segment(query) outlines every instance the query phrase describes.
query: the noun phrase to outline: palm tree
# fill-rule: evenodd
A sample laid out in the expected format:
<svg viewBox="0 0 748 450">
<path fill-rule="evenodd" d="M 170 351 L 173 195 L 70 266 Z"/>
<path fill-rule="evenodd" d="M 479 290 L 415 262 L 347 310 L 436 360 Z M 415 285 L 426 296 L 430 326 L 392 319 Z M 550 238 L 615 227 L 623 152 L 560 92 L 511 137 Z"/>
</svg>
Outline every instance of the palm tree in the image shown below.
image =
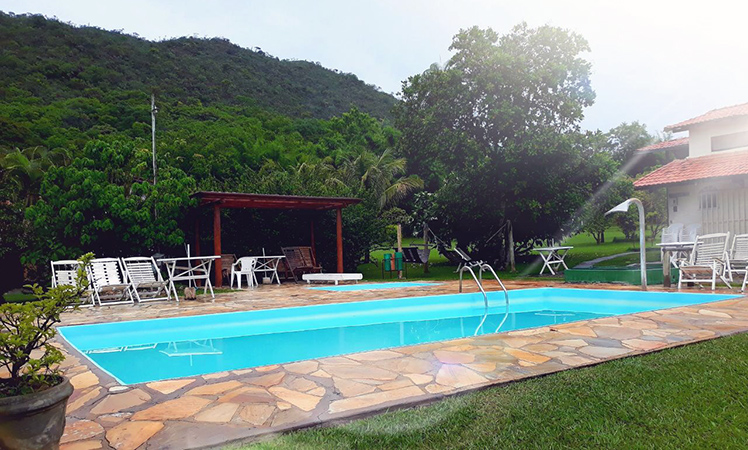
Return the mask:
<svg viewBox="0 0 748 450">
<path fill-rule="evenodd" d="M 52 167 L 64 164 L 69 160 L 68 152 L 63 149 L 49 150 L 43 147 L 38 146 L 19 149 L 0 151 L 0 179 L 4 183 L 9 183 L 16 187 L 14 201 L 23 201 L 25 206 L 29 206 L 35 202 L 38 197 L 44 174 Z"/>
<path fill-rule="evenodd" d="M 387 149 L 380 156 L 367 150 L 345 161 L 341 169 L 345 177 L 359 183 L 361 188 L 371 191 L 378 199 L 380 209 L 393 204 L 405 197 L 409 193 L 423 188 L 424 182 L 416 175 L 403 176 L 406 170 L 406 159 L 395 157 L 391 150 Z"/>
</svg>

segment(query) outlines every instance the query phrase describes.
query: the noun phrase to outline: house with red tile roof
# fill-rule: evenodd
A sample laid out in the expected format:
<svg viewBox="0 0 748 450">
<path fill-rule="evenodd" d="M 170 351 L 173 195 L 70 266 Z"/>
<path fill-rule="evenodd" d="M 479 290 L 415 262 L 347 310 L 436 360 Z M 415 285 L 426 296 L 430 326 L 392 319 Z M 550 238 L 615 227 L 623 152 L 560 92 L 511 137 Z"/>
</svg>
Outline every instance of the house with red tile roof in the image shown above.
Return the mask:
<svg viewBox="0 0 748 450">
<path fill-rule="evenodd" d="M 668 214 L 670 223 L 701 224 L 703 234 L 729 231 L 734 234 L 748 233 L 748 103 L 712 110 L 696 117 L 665 127 L 665 131 L 677 133 L 688 132 L 687 136 L 651 145 L 637 150 L 643 154 L 668 151 L 678 158 L 635 181 L 635 187 L 642 189 L 666 188 L 668 195 Z"/>
</svg>

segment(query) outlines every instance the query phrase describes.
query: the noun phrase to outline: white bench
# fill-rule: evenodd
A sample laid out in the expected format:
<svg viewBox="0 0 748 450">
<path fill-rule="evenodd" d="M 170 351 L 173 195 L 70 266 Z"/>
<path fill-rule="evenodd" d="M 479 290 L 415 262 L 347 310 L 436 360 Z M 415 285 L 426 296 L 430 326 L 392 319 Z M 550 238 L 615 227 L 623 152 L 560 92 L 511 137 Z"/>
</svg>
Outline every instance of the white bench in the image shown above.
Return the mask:
<svg viewBox="0 0 748 450">
<path fill-rule="evenodd" d="M 353 281 L 357 282 L 363 279 L 363 275 L 360 273 L 315 273 L 313 274 L 303 274 L 301 278 L 309 284 L 313 281 L 326 282 L 334 282 L 335 285 L 338 285 L 340 281 Z"/>
</svg>

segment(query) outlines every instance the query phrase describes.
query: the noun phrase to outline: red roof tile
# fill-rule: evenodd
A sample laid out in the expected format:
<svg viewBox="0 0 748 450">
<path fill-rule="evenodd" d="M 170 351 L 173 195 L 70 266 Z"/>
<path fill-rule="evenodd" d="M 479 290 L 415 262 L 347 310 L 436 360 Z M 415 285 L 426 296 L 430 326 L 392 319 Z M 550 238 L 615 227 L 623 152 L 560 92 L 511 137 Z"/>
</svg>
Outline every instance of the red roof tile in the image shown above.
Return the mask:
<svg viewBox="0 0 748 450">
<path fill-rule="evenodd" d="M 659 142 L 648 146 L 637 149 L 637 152 L 646 153 L 656 152 L 659 151 L 670 150 L 676 147 L 687 146 L 689 141 L 688 137 Z"/>
<path fill-rule="evenodd" d="M 748 175 L 748 150 L 714 154 L 700 157 L 675 160 L 664 166 L 637 180 L 634 184 L 637 188 L 659 186 L 704 179 L 741 175 Z"/>
<path fill-rule="evenodd" d="M 686 130 L 691 126 L 697 124 L 715 120 L 741 116 L 748 116 L 748 103 L 741 104 L 717 109 L 708 112 L 704 114 L 673 125 L 666 126 L 665 131 L 677 132 Z"/>
</svg>

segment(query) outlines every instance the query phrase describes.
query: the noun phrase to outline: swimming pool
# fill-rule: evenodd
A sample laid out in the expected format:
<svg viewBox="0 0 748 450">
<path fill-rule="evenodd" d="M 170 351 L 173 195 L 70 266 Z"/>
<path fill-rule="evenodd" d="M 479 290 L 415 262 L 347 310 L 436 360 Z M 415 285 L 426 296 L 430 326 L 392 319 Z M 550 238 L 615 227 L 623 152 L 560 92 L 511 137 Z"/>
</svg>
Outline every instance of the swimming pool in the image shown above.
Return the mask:
<svg viewBox="0 0 748 450">
<path fill-rule="evenodd" d="M 423 282 L 385 282 L 383 283 L 368 283 L 360 284 L 338 285 L 314 287 L 310 288 L 315 290 L 338 291 L 353 291 L 368 290 L 389 289 L 398 288 L 421 287 L 436 286 L 443 283 Z"/>
<path fill-rule="evenodd" d="M 591 290 L 558 288 L 511 290 L 509 314 L 505 313 L 503 292 L 489 292 L 490 308 L 485 311 L 482 295 L 475 293 L 416 297 L 181 317 L 61 327 L 60 334 L 91 361 L 123 384 L 132 384 L 282 363 L 315 358 L 452 339 L 495 332 L 503 321 L 500 332 L 614 315 L 717 301 L 739 297 L 734 295 Z"/>
</svg>

